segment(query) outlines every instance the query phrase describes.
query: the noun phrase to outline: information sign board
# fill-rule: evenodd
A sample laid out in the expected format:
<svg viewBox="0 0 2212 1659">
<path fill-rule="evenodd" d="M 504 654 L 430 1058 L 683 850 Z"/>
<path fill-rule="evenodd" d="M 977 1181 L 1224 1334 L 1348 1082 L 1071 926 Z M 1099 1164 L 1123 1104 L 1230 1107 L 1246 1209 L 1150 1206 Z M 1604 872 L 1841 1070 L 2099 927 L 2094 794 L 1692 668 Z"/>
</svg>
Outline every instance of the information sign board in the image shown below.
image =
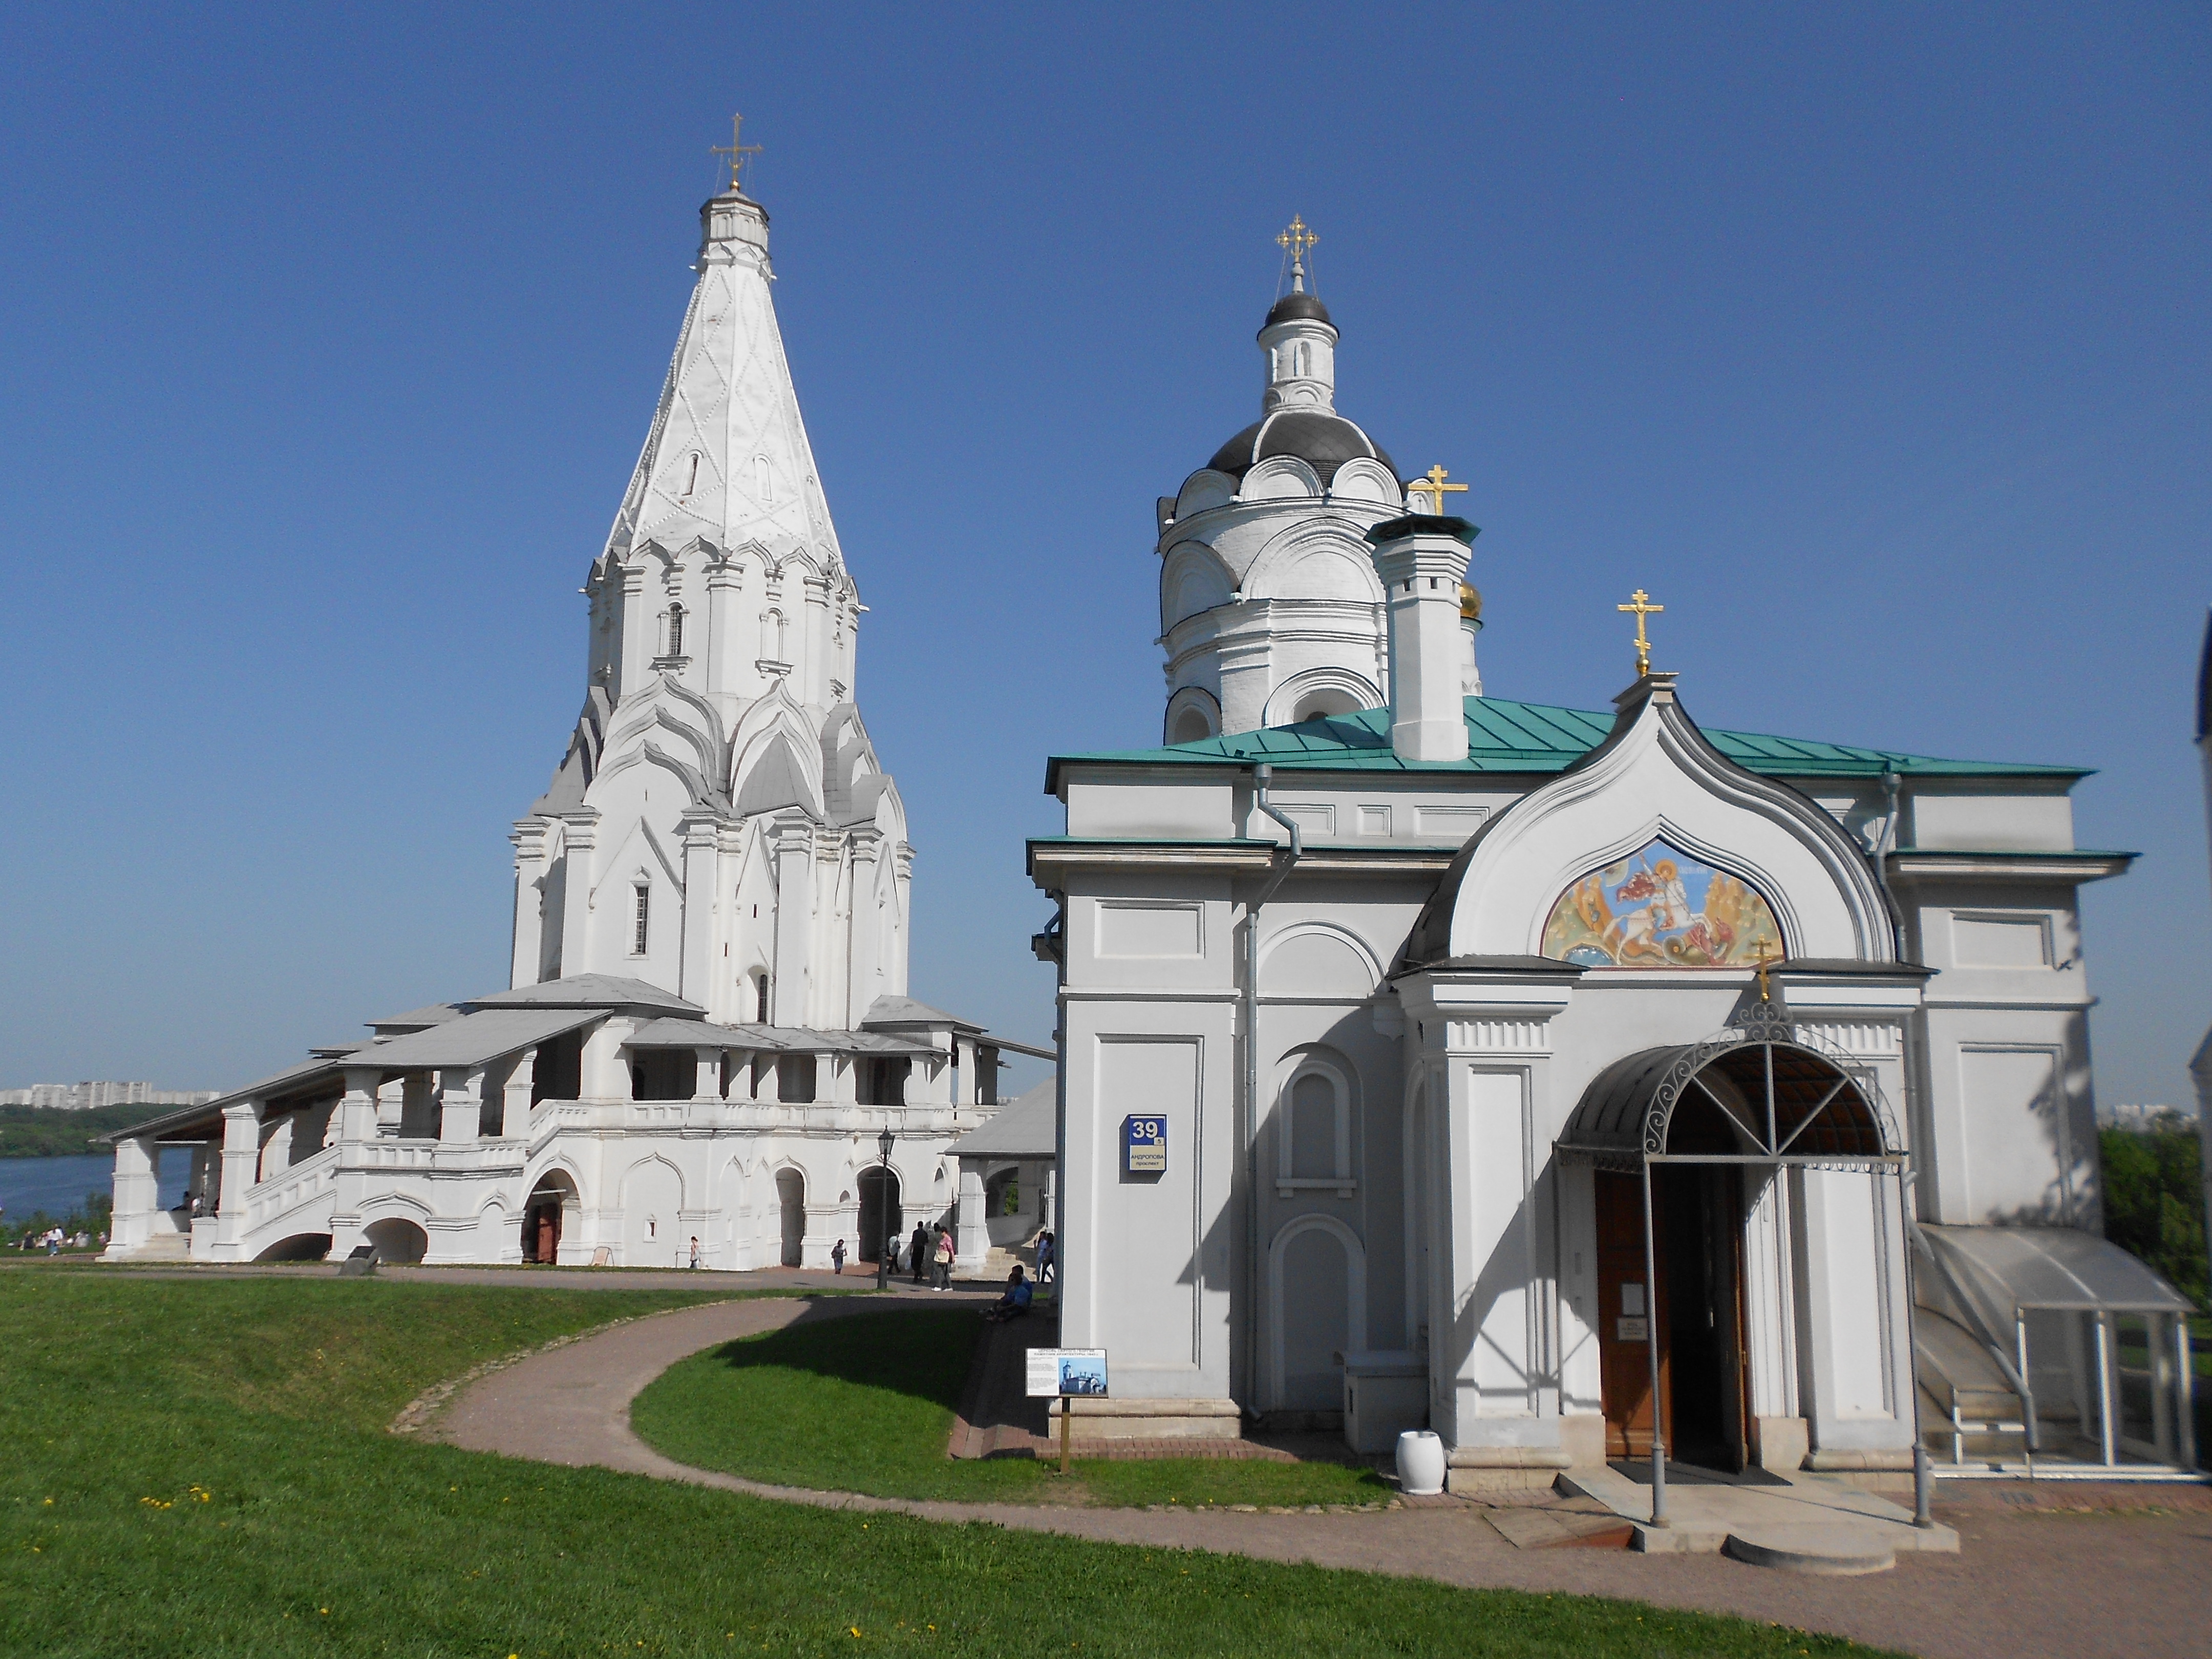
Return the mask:
<svg viewBox="0 0 2212 1659">
<path fill-rule="evenodd" d="M 1167 1121 L 1164 1115 L 1133 1115 L 1125 1117 L 1122 1127 L 1124 1171 L 1133 1174 L 1163 1174 L 1167 1169 L 1168 1133 Z"/>
<path fill-rule="evenodd" d="M 1027 1351 L 1026 1391 L 1030 1397 L 1055 1397 L 1066 1395 L 1104 1396 L 1108 1392 L 1107 1351 L 1101 1349 L 1062 1349 L 1033 1348 Z"/>
</svg>

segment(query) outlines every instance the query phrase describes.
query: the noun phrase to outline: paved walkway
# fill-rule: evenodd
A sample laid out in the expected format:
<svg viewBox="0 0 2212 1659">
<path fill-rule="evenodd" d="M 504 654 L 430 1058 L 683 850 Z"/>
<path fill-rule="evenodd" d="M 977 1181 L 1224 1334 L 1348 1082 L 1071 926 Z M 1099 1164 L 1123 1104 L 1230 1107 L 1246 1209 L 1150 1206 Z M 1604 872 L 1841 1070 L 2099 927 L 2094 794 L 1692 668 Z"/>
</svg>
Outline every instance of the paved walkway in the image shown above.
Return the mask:
<svg viewBox="0 0 2212 1659">
<path fill-rule="evenodd" d="M 1939 1659 L 2096 1659 L 2206 1653 L 2203 1589 L 2212 1579 L 2212 1514 L 2196 1489 L 2074 1490 L 2029 1498 L 1981 1486 L 1938 1509 L 1964 1539 L 1961 1554 L 1910 1556 L 1879 1577 L 1820 1579 L 1749 1566 L 1717 1556 L 1649 1556 L 1611 1549 L 1518 1550 L 1505 1541 L 1479 1505 L 1449 1501 L 1370 1514 L 1271 1515 L 902 1501 L 779 1487 L 679 1464 L 656 1453 L 629 1431 L 629 1404 L 673 1362 L 702 1348 L 807 1319 L 894 1316 L 912 1297 L 811 1301 L 774 1299 L 718 1304 L 655 1316 L 526 1360 L 473 1383 L 440 1415 L 430 1431 L 462 1448 L 574 1466 L 594 1466 L 823 1507 L 997 1524 L 1009 1528 L 1428 1577 L 1455 1585 L 1608 1595 L 1821 1630 Z M 2045 1513 L 2020 1506 L 2024 1500 L 2090 1511 L 2110 1506 L 2194 1505 L 2179 1513 Z"/>
</svg>

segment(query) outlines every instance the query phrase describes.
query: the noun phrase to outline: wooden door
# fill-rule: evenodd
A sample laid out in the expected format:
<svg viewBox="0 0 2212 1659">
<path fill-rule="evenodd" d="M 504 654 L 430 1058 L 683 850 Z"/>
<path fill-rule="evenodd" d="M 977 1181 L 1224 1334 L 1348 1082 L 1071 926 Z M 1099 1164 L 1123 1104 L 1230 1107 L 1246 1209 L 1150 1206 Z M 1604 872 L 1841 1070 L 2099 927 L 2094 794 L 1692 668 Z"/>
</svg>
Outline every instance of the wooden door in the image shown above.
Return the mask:
<svg viewBox="0 0 2212 1659">
<path fill-rule="evenodd" d="M 1597 1320 L 1607 1457 L 1648 1457 L 1652 1446 L 1652 1409 L 1647 1322 L 1656 1318 L 1661 1338 L 1659 1382 L 1663 1395 L 1668 1386 L 1670 1358 L 1667 1341 L 1666 1263 L 1661 1260 L 1656 1297 L 1647 1279 L 1641 1180 L 1633 1176 L 1600 1171 L 1594 1176 L 1598 1291 Z"/>
</svg>

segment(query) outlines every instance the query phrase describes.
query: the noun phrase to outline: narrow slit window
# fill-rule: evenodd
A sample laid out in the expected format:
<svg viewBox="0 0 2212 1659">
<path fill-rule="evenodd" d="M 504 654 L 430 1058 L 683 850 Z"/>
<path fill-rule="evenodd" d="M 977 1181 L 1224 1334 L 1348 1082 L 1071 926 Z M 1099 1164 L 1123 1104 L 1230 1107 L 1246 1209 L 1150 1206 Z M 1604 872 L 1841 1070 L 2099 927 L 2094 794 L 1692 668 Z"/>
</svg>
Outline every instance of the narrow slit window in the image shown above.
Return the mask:
<svg viewBox="0 0 2212 1659">
<path fill-rule="evenodd" d="M 633 955 L 642 956 L 647 953 L 649 935 L 650 894 L 649 887 L 641 884 L 635 889 Z"/>
<path fill-rule="evenodd" d="M 695 451 L 689 456 L 686 480 L 679 498 L 688 500 L 693 494 L 696 485 L 701 458 Z"/>
<path fill-rule="evenodd" d="M 682 656 L 684 650 L 684 633 L 685 616 L 684 609 L 680 605 L 672 606 L 668 615 L 666 655 L 672 657 Z"/>
</svg>

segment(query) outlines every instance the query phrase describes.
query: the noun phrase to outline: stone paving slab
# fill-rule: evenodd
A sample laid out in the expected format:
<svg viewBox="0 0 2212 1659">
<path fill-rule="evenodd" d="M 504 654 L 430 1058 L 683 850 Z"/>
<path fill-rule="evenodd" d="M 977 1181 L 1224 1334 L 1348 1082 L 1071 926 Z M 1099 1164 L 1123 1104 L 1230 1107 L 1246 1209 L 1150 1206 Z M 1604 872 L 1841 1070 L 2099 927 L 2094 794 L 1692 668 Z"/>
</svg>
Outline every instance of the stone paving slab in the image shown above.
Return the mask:
<svg viewBox="0 0 2212 1659">
<path fill-rule="evenodd" d="M 1521 1550 L 1506 1542 L 1479 1504 L 1456 1500 L 1364 1514 L 1277 1515 L 908 1501 L 784 1488 L 680 1465 L 646 1447 L 628 1428 L 629 1402 L 668 1365 L 699 1349 L 811 1317 L 892 1317 L 914 1297 L 849 1297 L 811 1304 L 784 1298 L 719 1304 L 637 1320 L 498 1371 L 462 1391 L 430 1431 L 457 1445 L 507 1456 L 609 1468 L 818 1507 L 1000 1525 L 1012 1529 L 1431 1578 L 1456 1586 L 1609 1595 L 1819 1630 L 1936 1659 L 2203 1659 L 2205 1586 L 2212 1574 L 2212 1514 L 2047 1516 L 1978 1509 L 1947 1515 L 1964 1540 L 1960 1554 L 1908 1554 L 1890 1571 L 1866 1578 L 1782 1574 L 1717 1555 L 1649 1556 L 1620 1550 Z"/>
</svg>

